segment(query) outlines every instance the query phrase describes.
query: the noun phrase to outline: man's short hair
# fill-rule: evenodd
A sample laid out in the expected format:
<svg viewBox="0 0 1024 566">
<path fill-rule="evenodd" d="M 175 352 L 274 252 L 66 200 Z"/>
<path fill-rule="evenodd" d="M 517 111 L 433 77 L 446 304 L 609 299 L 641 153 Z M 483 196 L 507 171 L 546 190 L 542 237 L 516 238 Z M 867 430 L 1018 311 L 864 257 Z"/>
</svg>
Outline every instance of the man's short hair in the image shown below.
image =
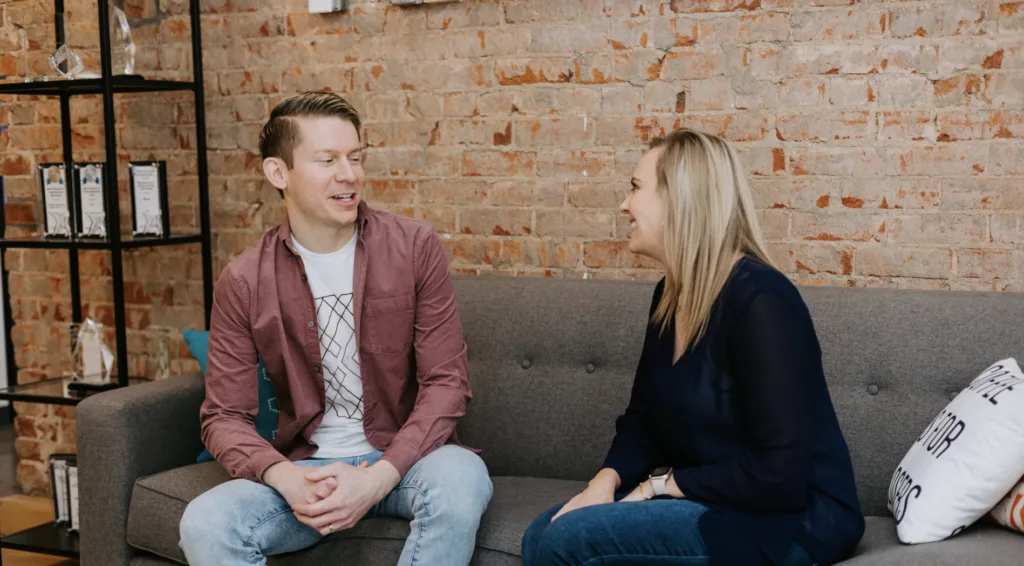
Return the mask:
<svg viewBox="0 0 1024 566">
<path fill-rule="evenodd" d="M 259 139 L 261 158 L 276 157 L 282 159 L 290 170 L 293 166 L 293 152 L 299 140 L 299 129 L 294 118 L 311 117 L 335 117 L 352 123 L 361 139 L 360 129 L 361 123 L 360 116 L 354 107 L 340 95 L 329 92 L 305 92 L 287 98 L 276 105 L 261 132 Z"/>
</svg>

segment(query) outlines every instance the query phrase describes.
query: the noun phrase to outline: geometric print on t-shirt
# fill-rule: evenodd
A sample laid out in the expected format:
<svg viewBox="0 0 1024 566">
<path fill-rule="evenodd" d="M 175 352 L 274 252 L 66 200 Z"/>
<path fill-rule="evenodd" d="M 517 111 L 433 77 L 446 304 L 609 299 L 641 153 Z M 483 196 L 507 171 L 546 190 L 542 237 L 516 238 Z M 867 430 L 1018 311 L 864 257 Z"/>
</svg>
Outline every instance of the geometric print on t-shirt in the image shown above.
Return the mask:
<svg viewBox="0 0 1024 566">
<path fill-rule="evenodd" d="M 322 356 L 322 366 L 325 371 L 326 401 L 328 410 L 333 410 L 337 417 L 361 421 L 363 417 L 363 409 L 362 396 L 353 393 L 352 385 L 360 385 L 359 361 L 355 338 L 354 315 L 352 308 L 353 293 L 338 295 L 328 295 L 314 299 L 318 321 L 323 321 L 327 315 L 325 324 L 318 324 Z"/>
</svg>

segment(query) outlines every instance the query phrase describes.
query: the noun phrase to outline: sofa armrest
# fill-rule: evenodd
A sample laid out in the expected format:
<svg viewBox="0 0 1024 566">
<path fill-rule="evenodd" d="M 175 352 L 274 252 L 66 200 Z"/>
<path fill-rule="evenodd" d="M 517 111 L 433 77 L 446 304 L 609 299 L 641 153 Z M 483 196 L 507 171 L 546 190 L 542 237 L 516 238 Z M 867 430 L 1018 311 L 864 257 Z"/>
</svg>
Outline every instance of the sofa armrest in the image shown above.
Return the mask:
<svg viewBox="0 0 1024 566">
<path fill-rule="evenodd" d="M 77 408 L 77 444 L 79 468 L 79 513 L 81 517 L 80 550 L 82 566 L 105 566 L 126 565 L 137 552 L 128 546 L 126 533 L 130 500 L 135 481 L 141 477 L 193 463 L 203 448 L 200 437 L 199 411 L 205 395 L 203 376 L 197 373 L 122 388 L 97 394 L 82 401 Z"/>
</svg>

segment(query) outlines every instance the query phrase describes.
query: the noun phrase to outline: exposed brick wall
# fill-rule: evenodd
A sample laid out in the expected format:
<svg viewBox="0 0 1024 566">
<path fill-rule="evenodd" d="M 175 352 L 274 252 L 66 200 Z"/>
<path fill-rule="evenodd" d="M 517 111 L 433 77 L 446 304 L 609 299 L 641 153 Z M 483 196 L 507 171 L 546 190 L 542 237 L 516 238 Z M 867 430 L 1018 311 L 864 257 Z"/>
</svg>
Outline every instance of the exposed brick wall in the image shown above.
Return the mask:
<svg viewBox="0 0 1024 566">
<path fill-rule="evenodd" d="M 736 143 L 751 174 L 764 230 L 781 265 L 798 284 L 1024 291 L 1024 14 L 1024 3 L 993 0 L 880 1 L 822 0 L 482 0 L 397 8 L 382 0 L 354 0 L 343 14 L 309 15 L 303 1 L 211 0 L 204 2 L 203 32 L 215 272 L 283 216 L 282 202 L 259 172 L 255 140 L 269 110 L 281 97 L 303 90 L 327 88 L 348 94 L 365 116 L 372 203 L 429 221 L 443 236 L 458 273 L 650 279 L 660 276 L 652 264 L 625 251 L 626 223 L 615 208 L 628 187 L 627 179 L 647 140 L 685 124 L 723 135 Z M 140 333 L 150 324 L 201 324 L 199 263 L 178 250 L 130 258 L 130 320 Z M 127 153 L 179 156 L 175 172 L 184 189 L 194 174 L 188 98 L 162 95 L 142 101 L 125 97 L 119 141 Z M 32 167 L 57 145 L 53 108 L 19 101 L 0 106 L 4 174 L 13 175 L 21 198 L 6 206 L 25 225 L 36 223 Z M 140 71 L 150 76 L 179 76 L 190 71 L 183 0 L 128 1 L 127 12 L 138 21 Z M 40 327 L 68 317 L 62 256 L 29 253 L 8 260 L 30 300 L 18 316 L 19 332 L 45 343 Z M 70 438 L 56 432 L 61 415 L 49 409 L 24 428 L 26 460 Z M 82 260 L 90 268 L 90 312 L 109 302 L 109 263 Z M 102 150 L 97 105 L 77 125 L 76 149 Z M 39 371 L 45 361 L 23 352 L 18 363 L 26 374 Z M 195 203 L 184 199 L 177 221 L 195 223 Z M 20 65 L 18 58 L 0 54 L 0 75 Z M 1 7 L 43 6 L 46 2 L 17 0 Z M 50 27 L 36 40 L 43 52 Z"/>
</svg>

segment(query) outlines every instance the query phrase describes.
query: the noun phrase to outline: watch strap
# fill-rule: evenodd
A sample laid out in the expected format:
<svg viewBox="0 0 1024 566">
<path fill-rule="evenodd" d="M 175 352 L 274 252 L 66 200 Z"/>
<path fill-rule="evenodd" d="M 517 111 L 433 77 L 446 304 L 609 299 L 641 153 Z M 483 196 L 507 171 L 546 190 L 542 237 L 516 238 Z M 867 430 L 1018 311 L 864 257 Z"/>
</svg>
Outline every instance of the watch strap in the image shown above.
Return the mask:
<svg viewBox="0 0 1024 566">
<path fill-rule="evenodd" d="M 660 476 L 653 476 L 650 478 L 653 489 L 656 496 L 660 496 L 669 495 L 667 489 L 666 483 L 671 473 L 671 468 L 668 472 Z"/>
</svg>

